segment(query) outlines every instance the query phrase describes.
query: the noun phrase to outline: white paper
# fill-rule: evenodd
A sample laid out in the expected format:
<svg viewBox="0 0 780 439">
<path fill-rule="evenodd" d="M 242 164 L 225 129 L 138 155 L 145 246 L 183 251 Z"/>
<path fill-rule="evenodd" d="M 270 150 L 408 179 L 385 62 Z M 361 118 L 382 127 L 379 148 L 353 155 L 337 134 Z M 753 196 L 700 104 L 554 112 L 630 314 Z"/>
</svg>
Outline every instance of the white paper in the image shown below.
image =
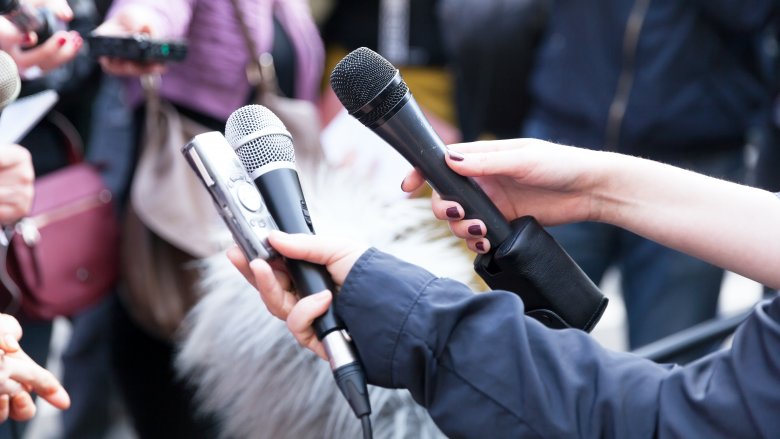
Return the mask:
<svg viewBox="0 0 780 439">
<path fill-rule="evenodd" d="M 43 118 L 59 99 L 57 92 L 50 90 L 46 90 L 35 94 L 18 99 L 4 108 L 0 117 L 0 144 L 6 144 L 17 143 Z"/>
</svg>

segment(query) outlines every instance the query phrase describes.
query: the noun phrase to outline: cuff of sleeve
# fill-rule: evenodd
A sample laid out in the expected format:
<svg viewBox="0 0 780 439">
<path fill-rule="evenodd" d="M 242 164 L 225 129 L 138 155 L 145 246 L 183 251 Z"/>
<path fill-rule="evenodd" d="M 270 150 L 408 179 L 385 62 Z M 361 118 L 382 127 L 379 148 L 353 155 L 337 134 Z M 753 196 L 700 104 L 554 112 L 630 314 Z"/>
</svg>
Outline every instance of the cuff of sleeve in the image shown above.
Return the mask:
<svg viewBox="0 0 780 439">
<path fill-rule="evenodd" d="M 389 388 L 396 387 L 393 378 L 393 361 L 400 336 L 409 314 L 416 304 L 422 292 L 435 276 L 420 267 L 401 261 L 372 247 L 362 255 L 353 267 L 346 279 L 335 301 L 336 311 L 347 327 L 353 339 L 366 372 L 369 383 Z"/>
</svg>

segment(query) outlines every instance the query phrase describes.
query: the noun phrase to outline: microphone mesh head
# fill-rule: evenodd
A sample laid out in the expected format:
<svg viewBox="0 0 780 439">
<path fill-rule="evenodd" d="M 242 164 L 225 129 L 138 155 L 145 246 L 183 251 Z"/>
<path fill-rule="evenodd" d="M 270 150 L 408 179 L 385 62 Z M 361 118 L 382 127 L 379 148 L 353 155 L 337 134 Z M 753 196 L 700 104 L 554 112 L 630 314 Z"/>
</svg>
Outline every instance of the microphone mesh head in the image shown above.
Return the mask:
<svg viewBox="0 0 780 439">
<path fill-rule="evenodd" d="M 15 61 L 5 51 L 0 51 L 0 109 L 3 109 L 17 98 L 21 88 L 21 84 L 20 79 Z"/>
<path fill-rule="evenodd" d="M 285 126 L 277 116 L 265 107 L 260 105 L 247 105 L 236 110 L 231 114 L 226 123 L 225 136 L 246 169 L 250 174 L 259 168 L 273 162 L 288 162 L 295 163 L 295 154 L 291 139 L 285 135 L 279 134 L 272 134 L 264 135 L 241 144 L 243 138 L 258 131 L 268 128 L 279 128 L 286 131 Z"/>
<path fill-rule="evenodd" d="M 395 75 L 397 70 L 390 62 L 375 52 L 365 47 L 361 47 L 351 52 L 336 65 L 330 77 L 330 84 L 336 95 L 347 110 L 352 113 L 364 106 L 377 96 L 391 81 Z M 369 125 L 384 115 L 400 102 L 408 91 L 407 85 L 402 81 L 381 104 L 361 120 L 364 124 Z"/>
</svg>

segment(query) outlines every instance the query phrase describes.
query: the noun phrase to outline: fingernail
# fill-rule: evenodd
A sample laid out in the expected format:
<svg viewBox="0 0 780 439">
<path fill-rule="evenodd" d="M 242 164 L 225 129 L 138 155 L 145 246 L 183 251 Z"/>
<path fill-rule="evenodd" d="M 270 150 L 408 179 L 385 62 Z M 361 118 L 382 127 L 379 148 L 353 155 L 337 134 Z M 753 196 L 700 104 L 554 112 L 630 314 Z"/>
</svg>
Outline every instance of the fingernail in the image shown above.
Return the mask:
<svg viewBox="0 0 780 439">
<path fill-rule="evenodd" d="M 67 43 L 67 39 L 64 37 L 59 37 L 57 41 L 57 43 L 60 47 L 65 45 Z"/>
<path fill-rule="evenodd" d="M 461 154 L 457 152 L 452 150 L 448 150 L 448 154 L 451 160 L 456 161 L 463 161 L 465 157 Z"/>
<path fill-rule="evenodd" d="M 476 243 L 475 246 L 478 251 L 483 252 L 485 251 L 485 248 L 483 242 L 480 241 Z"/>
<path fill-rule="evenodd" d="M 8 334 L 4 336 L 4 340 L 7 347 L 12 350 L 17 351 L 21 348 L 16 338 L 9 334 Z"/>
<path fill-rule="evenodd" d="M 446 209 L 446 216 L 449 218 L 455 219 L 460 218 L 460 214 L 459 213 L 458 208 L 453 206 Z"/>
<path fill-rule="evenodd" d="M 404 188 L 405 182 L 405 178 L 404 178 L 401 183 L 400 186 L 401 190 L 404 191 L 405 191 Z"/>
<path fill-rule="evenodd" d="M 469 234 L 476 236 L 480 236 L 482 235 L 482 231 L 481 226 L 477 225 L 472 225 L 467 228 Z M 481 243 L 482 242 L 478 243 L 481 244 Z"/>
</svg>

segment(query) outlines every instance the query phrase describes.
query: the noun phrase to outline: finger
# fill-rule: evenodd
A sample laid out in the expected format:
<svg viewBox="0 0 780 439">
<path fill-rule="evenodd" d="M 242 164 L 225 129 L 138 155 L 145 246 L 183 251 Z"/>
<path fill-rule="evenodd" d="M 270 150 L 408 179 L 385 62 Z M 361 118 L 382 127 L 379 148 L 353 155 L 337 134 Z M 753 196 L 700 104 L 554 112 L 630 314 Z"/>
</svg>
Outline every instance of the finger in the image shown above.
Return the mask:
<svg viewBox="0 0 780 439">
<path fill-rule="evenodd" d="M 84 42 L 79 35 L 75 32 L 58 31 L 40 45 L 34 48 L 27 50 L 14 50 L 14 57 L 22 70 L 33 66 L 38 66 L 45 71 L 51 70 L 73 59 Z"/>
<path fill-rule="evenodd" d="M 16 352 L 20 350 L 20 346 L 18 341 L 22 336 L 22 329 L 19 323 L 14 317 L 7 314 L 0 314 L 0 349 L 8 353 Z"/>
<path fill-rule="evenodd" d="M 50 4 L 48 7 L 56 17 L 63 21 L 68 22 L 73 19 L 73 12 L 69 5 L 68 5 L 67 1 L 58 1 L 54 4 Z"/>
<path fill-rule="evenodd" d="M 455 236 L 464 239 L 475 239 L 484 237 L 486 233 L 486 228 L 482 220 L 474 219 L 469 220 L 455 221 L 449 222 L 450 229 Z"/>
<path fill-rule="evenodd" d="M 243 253 L 236 244 L 226 251 L 226 255 L 231 262 L 247 280 L 250 284 L 255 285 L 254 277 L 249 266 L 249 263 Z"/>
<path fill-rule="evenodd" d="M 249 264 L 255 280 L 255 286 L 259 292 L 264 303 L 271 314 L 285 321 L 297 301 L 297 299 L 294 294 L 286 290 L 278 278 L 287 276 L 282 273 L 274 270 L 266 261 L 256 259 Z"/>
<path fill-rule="evenodd" d="M 25 168 L 27 168 L 26 164 L 31 163 L 31 153 L 25 148 L 18 145 L 4 145 L 0 147 L 0 169 L 4 169 L 21 165 L 25 165 Z M 32 178 L 34 174 L 30 174 L 29 177 Z"/>
<path fill-rule="evenodd" d="M 10 397 L 6 394 L 2 394 L 0 397 L 0 423 L 4 422 L 8 419 L 10 412 Z"/>
<path fill-rule="evenodd" d="M 273 230 L 269 235 L 269 242 L 282 255 L 292 259 L 302 260 L 326 266 L 333 279 L 337 284 L 341 284 L 356 261 L 366 250 L 367 246 L 350 242 L 341 238 L 331 236 L 327 237 L 315 235 L 297 234 L 288 234 Z"/>
<path fill-rule="evenodd" d="M 490 242 L 485 238 L 467 238 L 466 241 L 468 248 L 475 253 L 484 254 L 490 251 L 491 247 Z"/>
<path fill-rule="evenodd" d="M 426 182 L 421 172 L 415 168 L 411 171 L 407 175 L 404 179 L 401 184 L 401 188 L 404 192 L 411 193 L 420 188 Z"/>
<path fill-rule="evenodd" d="M 462 219 L 465 214 L 463 209 L 457 202 L 440 199 L 442 198 L 435 191 L 431 197 L 431 206 L 435 217 L 440 220 L 454 221 Z"/>
<path fill-rule="evenodd" d="M 533 160 L 528 159 L 528 152 L 526 147 L 540 141 L 533 139 L 513 139 L 501 141 L 479 142 L 455 145 L 448 151 L 446 158 L 448 166 L 460 175 L 471 177 L 478 177 L 488 175 L 511 175 L 524 174 L 528 168 L 533 167 Z"/>
<path fill-rule="evenodd" d="M 326 289 L 325 291 L 302 298 L 291 311 L 287 319 L 287 326 L 298 342 L 303 346 L 313 351 L 322 358 L 327 360 L 326 354 L 312 327 L 314 320 L 325 313 L 328 309 L 332 301 L 332 293 Z"/>
<path fill-rule="evenodd" d="M 13 354 L 6 354 L 3 361 L 5 371 L 11 379 L 20 383 L 31 387 L 33 391 L 44 397 L 57 394 L 62 387 L 60 383 L 52 373 L 37 364 L 28 356 L 22 350 Z"/>
<path fill-rule="evenodd" d="M 53 393 L 47 394 L 39 394 L 39 396 L 48 402 L 55 407 L 59 409 L 64 410 L 70 407 L 71 401 L 69 395 L 63 386 L 59 386 Z"/>
<path fill-rule="evenodd" d="M 22 391 L 26 390 L 21 383 L 12 379 L 3 366 L 3 370 L 0 374 L 0 394 L 7 395 L 13 395 Z M 4 357 L 1 361 L 5 361 Z"/>
<path fill-rule="evenodd" d="M 452 151 L 463 154 L 481 152 L 495 152 L 513 150 L 517 149 L 528 143 L 529 140 L 536 140 L 534 139 L 527 139 L 517 138 L 515 139 L 491 140 L 459 143 L 451 144 L 447 146 L 448 151 Z"/>
<path fill-rule="evenodd" d="M 166 68 L 163 64 L 157 63 L 142 63 L 116 58 L 104 57 L 100 57 L 99 62 L 104 70 L 108 73 L 118 76 L 140 76 L 152 74 L 161 74 L 165 72 Z"/>
<path fill-rule="evenodd" d="M 30 394 L 26 392 L 20 392 L 10 397 L 10 418 L 17 421 L 25 421 L 30 419 L 36 414 L 36 406 Z"/>
</svg>

